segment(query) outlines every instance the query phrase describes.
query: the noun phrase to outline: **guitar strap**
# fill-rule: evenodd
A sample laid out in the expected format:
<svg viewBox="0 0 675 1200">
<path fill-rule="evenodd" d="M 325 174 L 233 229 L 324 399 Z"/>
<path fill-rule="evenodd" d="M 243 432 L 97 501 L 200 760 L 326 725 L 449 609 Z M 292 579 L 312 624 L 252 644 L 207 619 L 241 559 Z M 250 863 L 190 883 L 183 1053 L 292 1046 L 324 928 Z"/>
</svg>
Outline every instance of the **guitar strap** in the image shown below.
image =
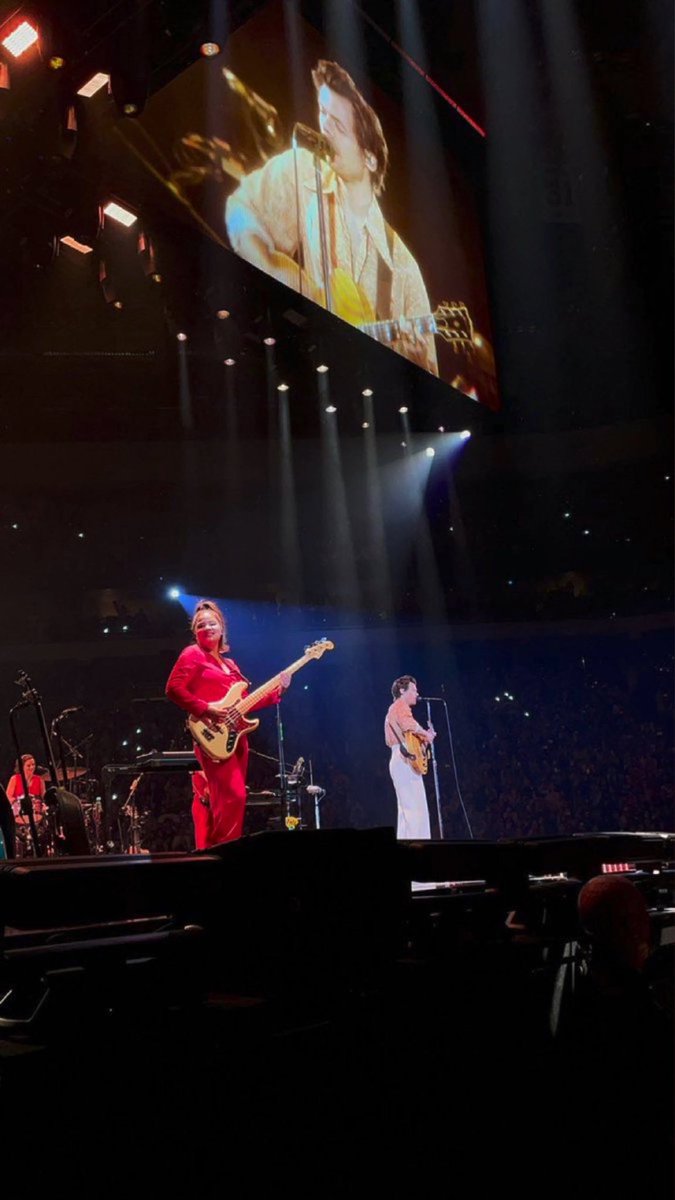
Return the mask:
<svg viewBox="0 0 675 1200">
<path fill-rule="evenodd" d="M 376 313 L 378 321 L 387 321 L 391 319 L 392 290 L 393 284 L 393 272 L 382 256 L 378 254 Z M 384 225 L 390 255 L 393 259 L 395 232 L 385 220 Z"/>
<path fill-rule="evenodd" d="M 409 759 L 411 759 L 415 757 L 407 748 L 404 742 L 399 735 L 390 722 L 388 722 L 389 727 L 396 738 L 398 742 L 402 757 Z"/>
</svg>

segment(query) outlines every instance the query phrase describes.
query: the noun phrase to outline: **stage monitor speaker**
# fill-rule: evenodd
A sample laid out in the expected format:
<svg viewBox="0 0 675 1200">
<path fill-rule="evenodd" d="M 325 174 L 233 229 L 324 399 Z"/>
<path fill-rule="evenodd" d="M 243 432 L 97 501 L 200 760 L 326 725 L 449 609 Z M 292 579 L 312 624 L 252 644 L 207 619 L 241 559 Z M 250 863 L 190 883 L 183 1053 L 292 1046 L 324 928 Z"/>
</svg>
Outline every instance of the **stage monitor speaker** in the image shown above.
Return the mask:
<svg viewBox="0 0 675 1200">
<path fill-rule="evenodd" d="M 401 878 L 394 829 L 362 830 L 303 830 L 260 833 L 210 850 L 208 854 L 220 856 L 223 868 L 221 909 L 210 929 L 224 966 L 263 991 L 299 998 L 329 994 L 381 974 L 394 960 L 400 946 L 401 921 L 407 900 L 405 881 Z"/>
</svg>

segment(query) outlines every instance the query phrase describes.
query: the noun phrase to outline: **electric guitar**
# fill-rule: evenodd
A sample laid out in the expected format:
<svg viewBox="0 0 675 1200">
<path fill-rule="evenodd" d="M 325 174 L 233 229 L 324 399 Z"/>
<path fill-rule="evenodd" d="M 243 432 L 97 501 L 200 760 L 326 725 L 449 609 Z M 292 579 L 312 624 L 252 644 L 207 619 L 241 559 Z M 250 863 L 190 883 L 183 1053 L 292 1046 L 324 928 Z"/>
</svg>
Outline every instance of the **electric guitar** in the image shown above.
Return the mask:
<svg viewBox="0 0 675 1200">
<path fill-rule="evenodd" d="M 386 344 L 394 342 L 407 333 L 413 332 L 417 335 L 434 334 L 451 344 L 455 350 L 472 349 L 474 342 L 474 326 L 467 307 L 464 303 L 444 301 L 431 313 L 391 320 L 378 321 L 373 307 L 363 288 L 350 277 L 348 273 L 337 267 L 332 273 L 331 288 L 334 311 L 342 318 L 377 340 Z"/>
<path fill-rule="evenodd" d="M 413 730 L 403 731 L 402 738 L 406 753 L 405 760 L 416 774 L 425 775 L 428 769 L 430 750 L 429 743 L 420 738 Z"/>
<path fill-rule="evenodd" d="M 473 321 L 465 303 L 442 301 L 433 312 L 413 317 L 378 321 L 374 308 L 363 288 L 343 268 L 333 269 L 330 285 L 332 311 L 342 319 L 384 344 L 395 342 L 407 333 L 413 332 L 418 335 L 436 334 L 458 351 L 472 352 L 482 342 L 476 341 Z M 301 272 L 296 262 L 281 252 L 274 252 L 274 275 L 283 282 L 313 299 L 317 303 L 326 308 L 325 291 Z"/>
<path fill-rule="evenodd" d="M 259 725 L 259 719 L 249 719 L 246 714 L 266 695 L 280 685 L 280 674 L 279 673 L 245 697 L 243 693 L 248 684 L 243 679 L 232 685 L 222 700 L 214 704 L 221 714 L 218 718 L 188 717 L 187 723 L 189 731 L 194 740 L 212 760 L 224 762 L 235 753 L 240 738 L 253 732 Z M 334 650 L 334 643 L 324 638 L 305 648 L 304 655 L 286 668 L 286 672 L 292 675 L 313 659 L 320 659 L 325 652 Z"/>
</svg>

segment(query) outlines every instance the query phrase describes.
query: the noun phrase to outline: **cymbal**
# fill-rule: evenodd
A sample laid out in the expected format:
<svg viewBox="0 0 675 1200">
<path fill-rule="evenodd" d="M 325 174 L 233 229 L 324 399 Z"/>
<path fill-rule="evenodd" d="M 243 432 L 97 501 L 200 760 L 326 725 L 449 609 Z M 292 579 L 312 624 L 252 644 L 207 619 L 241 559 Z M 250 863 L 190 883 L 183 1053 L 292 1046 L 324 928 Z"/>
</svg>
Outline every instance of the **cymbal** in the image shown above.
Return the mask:
<svg viewBox="0 0 675 1200">
<path fill-rule="evenodd" d="M 87 774 L 87 768 L 83 767 L 66 767 L 66 780 L 71 780 L 79 778 Z M 63 782 L 64 777 L 61 768 L 57 772 L 57 779 L 59 783 Z"/>
</svg>

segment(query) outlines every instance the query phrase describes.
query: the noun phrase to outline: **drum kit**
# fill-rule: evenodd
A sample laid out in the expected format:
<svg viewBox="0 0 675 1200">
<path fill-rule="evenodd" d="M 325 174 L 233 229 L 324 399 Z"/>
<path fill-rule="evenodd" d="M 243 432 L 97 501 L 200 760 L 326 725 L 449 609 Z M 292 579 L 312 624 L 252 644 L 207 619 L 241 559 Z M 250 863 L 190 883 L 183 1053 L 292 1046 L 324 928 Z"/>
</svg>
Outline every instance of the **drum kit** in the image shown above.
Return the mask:
<svg viewBox="0 0 675 1200">
<path fill-rule="evenodd" d="M 101 801 L 97 794 L 97 782 L 90 775 L 85 748 L 93 737 L 91 733 L 74 745 L 63 736 L 61 722 L 71 714 L 80 710 L 78 706 L 64 709 L 52 722 L 48 731 L 40 696 L 24 671 L 20 671 L 16 680 L 22 691 L 22 697 L 9 712 L 10 727 L 16 752 L 19 786 L 11 804 L 11 835 L 14 856 L 18 858 L 102 853 L 103 822 Z M 22 755 L 18 733 L 17 712 L 27 706 L 32 706 L 36 714 L 48 768 L 35 768 L 35 776 L 49 775 L 48 787 L 34 788 L 25 775 L 24 760 L 30 756 Z M 58 758 L 54 755 L 53 741 L 58 746 Z M 29 805 L 24 800 L 27 793 L 30 799 Z"/>
<path fill-rule="evenodd" d="M 67 767 L 65 777 L 60 769 L 57 773 L 58 789 L 66 788 L 67 803 L 62 795 L 58 795 L 51 803 L 48 797 L 31 796 L 32 806 L 38 841 L 37 852 L 35 847 L 29 818 L 22 805 L 22 796 L 10 803 L 14 819 L 15 853 L 16 858 L 34 857 L 38 855 L 50 857 L 69 852 L 65 847 L 68 832 L 64 828 L 64 815 L 68 825 L 83 825 L 88 848 L 84 851 L 94 854 L 103 853 L 102 838 L 102 804 L 96 794 L 98 787 L 97 781 L 89 777 L 87 767 Z M 81 831 L 78 840 L 82 842 Z"/>
</svg>

